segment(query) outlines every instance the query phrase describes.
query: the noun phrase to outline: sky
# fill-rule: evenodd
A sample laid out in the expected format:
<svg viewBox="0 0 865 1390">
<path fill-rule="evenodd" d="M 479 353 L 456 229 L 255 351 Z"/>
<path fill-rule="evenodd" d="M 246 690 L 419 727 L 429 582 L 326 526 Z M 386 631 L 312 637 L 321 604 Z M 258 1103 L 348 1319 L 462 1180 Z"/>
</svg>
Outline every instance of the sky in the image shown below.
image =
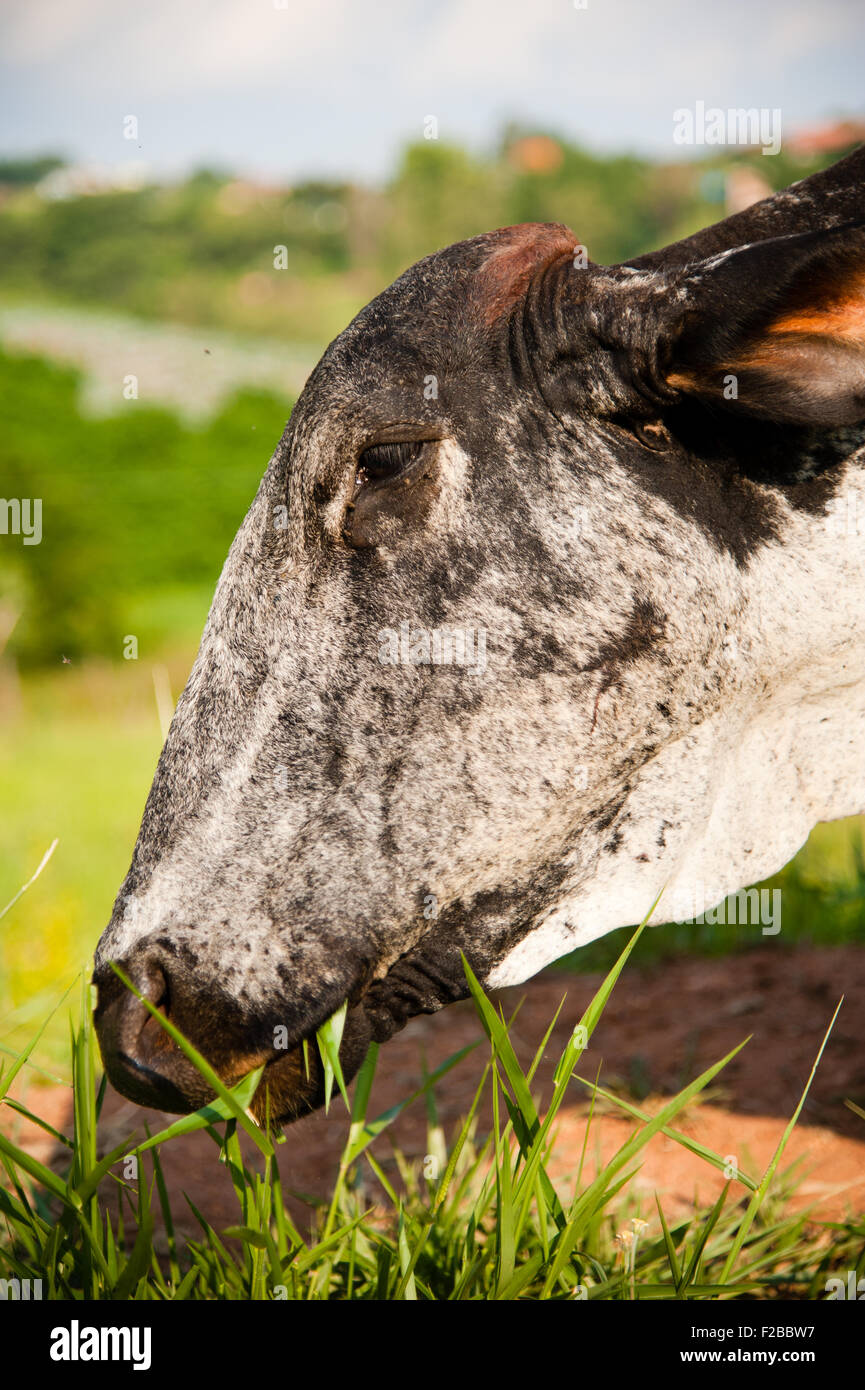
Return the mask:
<svg viewBox="0 0 865 1390">
<path fill-rule="evenodd" d="M 683 155 L 672 139 L 674 110 L 696 106 L 780 108 L 785 132 L 835 116 L 865 114 L 865 3 L 861 0 L 555 0 L 180 0 L 2 0 L 0 7 L 0 154 L 59 152 L 77 161 L 112 165 L 138 160 L 154 175 L 176 175 L 205 164 L 277 181 L 319 176 L 375 182 L 386 176 L 405 142 L 423 137 L 426 117 L 437 118 L 439 138 L 488 150 L 506 121 L 559 132 L 598 151 L 631 150 L 670 159 Z M 138 139 L 123 139 L 124 118 L 137 117 Z"/>
</svg>

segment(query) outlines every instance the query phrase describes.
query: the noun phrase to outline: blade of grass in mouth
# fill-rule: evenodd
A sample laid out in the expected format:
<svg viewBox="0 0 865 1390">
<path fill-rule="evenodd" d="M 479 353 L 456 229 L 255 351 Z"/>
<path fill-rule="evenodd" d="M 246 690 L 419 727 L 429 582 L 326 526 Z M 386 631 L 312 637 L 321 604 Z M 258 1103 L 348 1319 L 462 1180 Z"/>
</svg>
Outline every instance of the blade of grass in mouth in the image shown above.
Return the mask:
<svg viewBox="0 0 865 1390">
<path fill-rule="evenodd" d="M 351 1111 L 339 1056 L 339 1049 L 343 1033 L 347 1009 L 347 1000 L 335 1013 L 318 1028 L 316 1036 L 324 1070 L 325 1092 L 325 1111 L 328 1112 L 335 1077 L 347 1109 Z"/>
</svg>

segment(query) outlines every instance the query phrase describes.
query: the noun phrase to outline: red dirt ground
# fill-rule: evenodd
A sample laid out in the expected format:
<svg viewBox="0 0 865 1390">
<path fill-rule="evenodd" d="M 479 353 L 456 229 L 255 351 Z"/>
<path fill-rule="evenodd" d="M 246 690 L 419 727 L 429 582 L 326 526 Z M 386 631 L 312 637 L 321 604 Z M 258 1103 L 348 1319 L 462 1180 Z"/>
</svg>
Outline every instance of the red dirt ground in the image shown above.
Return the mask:
<svg viewBox="0 0 865 1390">
<path fill-rule="evenodd" d="M 802 1156 L 805 1176 L 794 1200 L 799 1206 L 815 1203 L 814 1217 L 827 1220 L 865 1211 L 865 1122 L 843 1104 L 846 1098 L 865 1108 L 865 947 L 783 949 L 768 947 L 718 959 L 681 959 L 643 971 L 625 969 L 581 1063 L 582 1075 L 594 1077 L 599 1067 L 601 1083 L 649 1112 L 751 1033 L 751 1041 L 723 1071 L 708 1096 L 693 1104 L 678 1121 L 678 1128 L 760 1177 L 797 1103 L 838 999 L 846 997 L 782 1167 Z M 412 1092 L 421 1082 L 423 1051 L 430 1071 L 461 1046 L 483 1036 L 473 1005 L 462 1002 L 435 1016 L 417 1019 L 381 1050 L 369 1114 L 375 1116 Z M 548 1098 L 553 1063 L 602 977 L 551 971 L 499 996 L 507 1018 L 524 999 L 510 1036 L 524 1065 L 530 1058 L 564 995 L 565 1003 L 533 1086 Z M 165 1146 L 162 1153 L 179 1229 L 192 1234 L 197 1229 L 179 1193 L 184 1189 L 217 1229 L 238 1220 L 228 1175 L 207 1135 L 197 1134 Z M 670 1220 L 717 1196 L 724 1178 L 674 1142 L 659 1134 L 647 1148 L 635 1184 L 645 1216 L 653 1216 L 656 1189 Z M 320 1112 L 291 1127 L 278 1151 L 283 1183 L 290 1191 L 324 1197 L 331 1191 L 348 1122 L 338 1095 L 327 1118 Z M 584 1139 L 587 1105 L 575 1084 L 572 1103 L 561 1110 L 552 1173 L 565 1197 L 572 1191 Z M 448 1137 L 470 1106 L 487 1048 L 484 1042 L 437 1087 L 438 1111 Z M 105 1151 L 147 1120 L 153 1133 L 173 1118 L 141 1110 L 110 1092 L 100 1131 Z M 584 1177 L 593 1175 L 597 1151 L 607 1158 L 629 1134 L 634 1122 L 610 1113 L 595 1114 Z M 16 1093 L 29 1107 L 62 1130 L 69 1127 L 69 1090 L 32 1085 Z M 409 1159 L 421 1159 L 426 1150 L 426 1118 L 419 1101 L 387 1131 Z M 0 1123 L 44 1161 L 58 1162 L 49 1137 L 8 1110 L 0 1110 Z M 385 1135 L 372 1149 L 387 1172 L 396 1176 L 390 1141 Z M 307 1226 L 310 1208 L 292 1198 L 294 1219 Z"/>
</svg>

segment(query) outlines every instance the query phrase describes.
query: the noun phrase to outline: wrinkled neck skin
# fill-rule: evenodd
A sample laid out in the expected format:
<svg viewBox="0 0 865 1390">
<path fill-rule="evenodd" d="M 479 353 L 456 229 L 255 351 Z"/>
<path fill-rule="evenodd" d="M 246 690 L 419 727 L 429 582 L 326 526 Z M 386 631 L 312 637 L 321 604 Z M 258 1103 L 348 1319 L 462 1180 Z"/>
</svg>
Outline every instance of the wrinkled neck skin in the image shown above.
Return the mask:
<svg viewBox="0 0 865 1390">
<path fill-rule="evenodd" d="M 816 823 L 862 813 L 865 803 L 865 453 L 861 448 L 849 461 L 828 518 L 786 511 L 777 540 L 759 549 L 742 571 L 726 557 L 716 557 L 712 593 L 728 595 L 731 634 L 703 632 L 698 593 L 692 606 L 693 631 L 678 634 L 684 659 L 691 643 L 705 643 L 706 666 L 695 673 L 706 690 L 691 690 L 702 717 L 691 727 L 681 719 L 675 734 L 624 783 L 620 808 L 606 830 L 576 856 L 556 908 L 491 971 L 486 982 L 495 988 L 521 983 L 545 965 L 613 929 L 641 921 L 660 894 L 650 925 L 687 918 L 779 870 L 800 848 Z M 679 703 L 688 705 L 688 685 L 677 689 Z M 706 707 L 709 685 L 717 692 Z"/>
</svg>

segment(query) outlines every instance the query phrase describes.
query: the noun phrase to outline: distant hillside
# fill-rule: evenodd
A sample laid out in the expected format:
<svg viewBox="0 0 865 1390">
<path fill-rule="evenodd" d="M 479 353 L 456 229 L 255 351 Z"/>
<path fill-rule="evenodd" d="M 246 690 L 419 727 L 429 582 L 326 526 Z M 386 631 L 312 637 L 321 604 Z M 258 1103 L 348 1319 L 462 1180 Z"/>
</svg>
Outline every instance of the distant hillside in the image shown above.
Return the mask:
<svg viewBox="0 0 865 1390">
<path fill-rule="evenodd" d="M 745 186 L 755 198 L 829 163 L 843 151 L 819 149 L 767 158 L 753 150 L 711 152 L 711 157 L 662 165 L 625 155 L 602 159 L 551 135 L 509 131 L 489 159 L 432 139 L 408 146 L 386 187 L 373 190 L 346 183 L 309 182 L 290 188 L 263 185 L 206 171 L 173 185 L 114 190 L 103 176 L 60 166 L 52 159 L 0 163 L 0 293 L 37 295 L 195 325 L 220 326 L 303 342 L 328 342 L 366 301 L 414 260 L 450 242 L 496 227 L 526 221 L 560 221 L 569 224 L 597 262 L 615 262 L 674 239 L 716 219 Z"/>
</svg>

